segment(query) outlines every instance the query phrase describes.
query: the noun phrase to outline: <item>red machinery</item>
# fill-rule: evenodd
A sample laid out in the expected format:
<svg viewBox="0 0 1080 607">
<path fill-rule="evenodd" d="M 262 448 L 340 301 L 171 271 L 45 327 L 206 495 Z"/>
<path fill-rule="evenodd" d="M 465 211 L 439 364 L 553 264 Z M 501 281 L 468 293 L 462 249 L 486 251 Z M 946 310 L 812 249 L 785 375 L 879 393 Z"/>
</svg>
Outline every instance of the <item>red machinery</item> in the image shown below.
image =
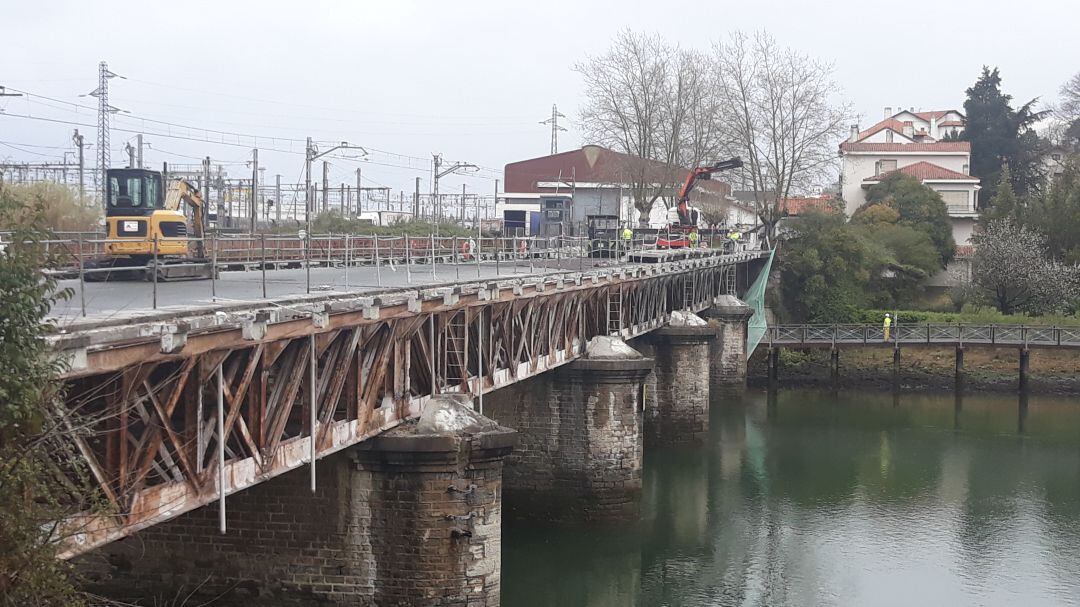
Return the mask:
<svg viewBox="0 0 1080 607">
<path fill-rule="evenodd" d="M 743 163 L 740 158 L 736 157 L 726 160 L 720 161 L 712 165 L 695 168 L 689 172 L 685 181 L 679 192 L 677 204 L 678 222 L 669 226 L 666 239 L 663 235 L 658 236 L 657 243 L 658 248 L 682 248 L 689 247 L 689 234 L 692 228 L 696 228 L 698 224 L 698 211 L 689 205 L 690 194 L 696 185 L 698 181 L 711 179 L 714 173 L 742 167 Z"/>
</svg>

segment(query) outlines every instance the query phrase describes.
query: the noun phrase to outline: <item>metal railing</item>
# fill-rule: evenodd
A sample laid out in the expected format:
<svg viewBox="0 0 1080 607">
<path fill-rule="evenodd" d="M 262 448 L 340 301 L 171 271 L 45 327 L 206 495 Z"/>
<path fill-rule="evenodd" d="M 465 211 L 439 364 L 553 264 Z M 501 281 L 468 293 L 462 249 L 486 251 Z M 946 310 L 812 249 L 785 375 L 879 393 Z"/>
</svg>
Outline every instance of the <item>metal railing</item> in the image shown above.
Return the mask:
<svg viewBox="0 0 1080 607">
<path fill-rule="evenodd" d="M 406 284 L 414 284 L 414 277 L 430 273 L 428 283 L 473 278 L 468 273 L 471 266 L 476 279 L 483 275 L 482 266 L 497 275 L 575 270 L 584 271 L 587 263 L 594 264 L 595 243 L 584 237 L 458 236 L 410 235 L 381 236 L 317 234 L 306 237 L 273 234 L 239 235 L 214 234 L 204 238 L 160 238 L 152 244 L 153 255 L 147 256 L 146 265 L 130 266 L 123 271 L 142 273 L 151 284 L 150 305 L 157 309 L 159 268 L 166 264 L 171 268 L 210 267 L 209 296 L 216 301 L 221 295 L 217 283 L 222 272 L 261 271 L 261 296 L 267 297 L 267 270 L 304 269 L 305 275 L 295 287 L 297 293 L 312 293 L 311 268 L 336 268 L 344 270 L 343 287 L 347 290 L 358 285 L 350 281 L 349 268 L 363 267 L 374 268 L 375 286 L 383 287 L 383 271 L 404 269 Z M 59 238 L 40 242 L 48 251 L 59 259 L 59 268 L 49 272 L 58 278 L 79 280 L 75 295 L 82 316 L 86 316 L 86 282 L 100 280 L 119 270 L 112 267 L 96 267 L 93 262 L 108 258 L 106 246 L 112 243 L 131 243 L 131 239 L 108 239 L 80 233 L 71 238 Z M 618 240 L 610 260 L 640 259 L 633 256 L 647 252 L 658 252 L 656 238 L 643 235 L 628 241 Z M 157 255 L 160 248 L 183 241 L 188 243 L 189 257 Z M 200 260 L 191 257 L 200 242 L 205 250 L 205 258 Z M 723 251 L 733 258 L 758 253 L 753 251 Z M 438 271 L 451 268 L 454 274 L 439 276 Z M 700 247 L 702 254 L 721 250 Z M 659 254 L 665 261 L 672 252 Z"/>
<path fill-rule="evenodd" d="M 796 346 L 800 345 L 903 344 L 935 344 L 964 346 L 964 344 L 1060 347 L 1080 347 L 1080 326 L 1053 326 L 953 324 L 896 324 L 891 326 L 887 340 L 884 327 L 880 325 L 854 324 L 825 324 L 776 325 L 768 328 L 762 341 L 774 345 Z"/>
</svg>

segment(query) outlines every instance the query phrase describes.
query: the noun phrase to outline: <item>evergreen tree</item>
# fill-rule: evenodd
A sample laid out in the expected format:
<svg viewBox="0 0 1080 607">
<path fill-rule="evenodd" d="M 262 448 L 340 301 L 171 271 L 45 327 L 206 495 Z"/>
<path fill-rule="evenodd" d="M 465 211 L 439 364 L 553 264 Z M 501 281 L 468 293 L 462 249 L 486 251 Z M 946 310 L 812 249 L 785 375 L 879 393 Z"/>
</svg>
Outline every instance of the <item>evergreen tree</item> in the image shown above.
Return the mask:
<svg viewBox="0 0 1080 607">
<path fill-rule="evenodd" d="M 983 220 L 992 221 L 1009 217 L 1017 219 L 1021 211 L 1019 201 L 1012 187 L 1010 170 L 1006 165 L 1001 171 L 995 194 L 983 214 Z"/>
<path fill-rule="evenodd" d="M 1012 108 L 1012 96 L 1002 93 L 1000 71 L 984 66 L 981 76 L 966 92 L 967 98 L 964 104 L 966 124 L 962 139 L 971 142 L 971 173 L 981 179 L 983 187 L 979 195 L 980 206 L 986 207 L 995 194 L 1001 177 L 1002 166 L 1007 164 L 1011 172 L 1010 178 L 1015 193 L 1022 196 L 1038 190 L 1043 180 L 1040 158 L 1042 143 L 1031 127 L 1047 113 L 1033 110 L 1037 99 L 1033 99 L 1017 109 Z"/>
</svg>

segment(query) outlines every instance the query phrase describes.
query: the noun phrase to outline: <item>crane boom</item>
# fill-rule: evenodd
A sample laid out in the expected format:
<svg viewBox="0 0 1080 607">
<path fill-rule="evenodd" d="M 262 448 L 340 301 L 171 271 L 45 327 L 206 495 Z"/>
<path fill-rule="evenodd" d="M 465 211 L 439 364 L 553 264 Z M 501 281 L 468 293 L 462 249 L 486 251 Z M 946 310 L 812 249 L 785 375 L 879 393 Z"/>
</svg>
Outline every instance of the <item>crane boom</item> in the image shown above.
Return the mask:
<svg viewBox="0 0 1080 607">
<path fill-rule="evenodd" d="M 677 203 L 677 208 L 680 226 L 689 227 L 696 225 L 696 219 L 692 218 L 689 206 L 689 196 L 699 181 L 711 179 L 714 173 L 742 167 L 743 163 L 740 158 L 735 157 L 730 159 L 719 161 L 712 165 L 697 167 L 691 170 L 679 192 Z"/>
<path fill-rule="evenodd" d="M 184 179 L 176 179 L 170 185 L 165 202 L 165 210 L 179 211 L 182 203 L 193 208 L 193 232 L 196 239 L 195 246 L 196 256 L 200 258 L 204 257 L 205 248 L 203 241 L 205 229 L 204 222 L 204 213 L 205 201 L 197 187 Z"/>
</svg>

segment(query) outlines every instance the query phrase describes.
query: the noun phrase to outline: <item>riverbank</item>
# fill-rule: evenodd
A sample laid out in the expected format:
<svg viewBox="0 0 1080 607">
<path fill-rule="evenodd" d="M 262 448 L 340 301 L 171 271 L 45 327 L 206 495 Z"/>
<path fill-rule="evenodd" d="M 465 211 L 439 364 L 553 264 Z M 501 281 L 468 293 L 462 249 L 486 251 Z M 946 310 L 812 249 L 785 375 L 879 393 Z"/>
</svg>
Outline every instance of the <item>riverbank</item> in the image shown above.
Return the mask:
<svg viewBox="0 0 1080 607">
<path fill-rule="evenodd" d="M 1018 383 L 1019 353 L 1016 347 L 970 347 L 965 349 L 966 391 L 1016 392 Z M 952 348 L 909 347 L 902 349 L 899 383 L 902 390 L 954 390 L 955 353 Z M 1080 395 L 1080 352 L 1071 350 L 1031 349 L 1030 354 L 1029 391 L 1034 394 Z M 853 347 L 840 350 L 839 389 L 892 389 L 893 350 L 885 347 Z M 829 349 L 782 349 L 778 377 L 781 387 L 832 387 Z M 751 385 L 762 386 L 767 383 L 767 346 L 761 345 L 750 359 L 748 367 L 748 378 Z"/>
</svg>

